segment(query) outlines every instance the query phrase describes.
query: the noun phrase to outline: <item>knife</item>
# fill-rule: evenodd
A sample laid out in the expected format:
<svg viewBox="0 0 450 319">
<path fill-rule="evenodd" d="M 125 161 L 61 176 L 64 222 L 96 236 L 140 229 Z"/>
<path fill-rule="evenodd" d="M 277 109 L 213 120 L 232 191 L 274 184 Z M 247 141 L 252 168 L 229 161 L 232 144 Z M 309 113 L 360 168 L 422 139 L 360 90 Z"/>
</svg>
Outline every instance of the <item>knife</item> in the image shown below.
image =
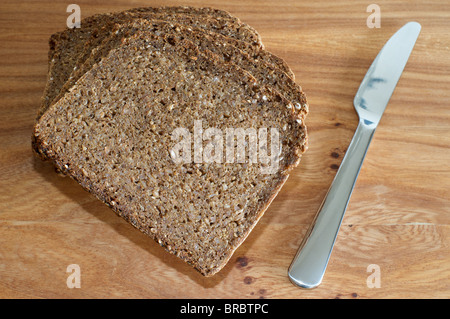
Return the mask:
<svg viewBox="0 0 450 319">
<path fill-rule="evenodd" d="M 409 22 L 396 32 L 383 47 L 367 72 L 354 98 L 354 106 L 359 118 L 359 123 L 338 171 L 317 214 L 288 270 L 288 276 L 292 283 L 303 288 L 315 288 L 321 283 L 344 215 L 368 148 L 380 120 L 401 75 L 420 32 L 421 28 L 420 24 L 416 22 Z"/>
</svg>

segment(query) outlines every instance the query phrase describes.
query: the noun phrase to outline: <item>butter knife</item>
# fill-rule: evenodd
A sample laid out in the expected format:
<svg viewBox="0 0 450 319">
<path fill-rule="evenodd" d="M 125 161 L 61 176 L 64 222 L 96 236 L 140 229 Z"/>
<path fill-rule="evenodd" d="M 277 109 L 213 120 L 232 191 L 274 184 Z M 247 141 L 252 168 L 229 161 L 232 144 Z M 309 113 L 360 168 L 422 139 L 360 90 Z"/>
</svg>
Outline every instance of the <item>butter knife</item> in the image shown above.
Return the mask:
<svg viewBox="0 0 450 319">
<path fill-rule="evenodd" d="M 421 28 L 420 24 L 416 22 L 409 22 L 396 32 L 386 43 L 373 62 L 366 74 L 354 98 L 354 106 L 359 118 L 359 123 L 338 171 L 317 214 L 288 270 L 288 276 L 292 283 L 303 288 L 313 288 L 318 286 L 322 281 L 344 215 L 368 148 L 380 120 L 401 75 L 420 32 Z"/>
</svg>

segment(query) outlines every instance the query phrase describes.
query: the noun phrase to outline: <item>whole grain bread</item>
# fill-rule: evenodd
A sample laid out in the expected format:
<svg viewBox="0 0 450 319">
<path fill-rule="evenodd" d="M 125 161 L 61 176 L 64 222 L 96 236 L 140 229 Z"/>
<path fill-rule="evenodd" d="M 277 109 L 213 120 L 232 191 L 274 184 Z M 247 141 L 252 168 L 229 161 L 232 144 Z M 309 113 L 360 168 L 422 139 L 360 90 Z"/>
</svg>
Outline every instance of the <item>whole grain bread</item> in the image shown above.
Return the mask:
<svg viewBox="0 0 450 319">
<path fill-rule="evenodd" d="M 124 37 L 129 36 L 136 32 L 143 30 L 149 31 L 156 35 L 163 34 L 169 36 L 173 35 L 177 37 L 182 37 L 192 42 L 196 45 L 203 51 L 207 50 L 213 52 L 223 61 L 236 64 L 253 75 L 259 81 L 263 84 L 271 86 L 284 95 L 285 98 L 290 101 L 294 110 L 304 119 L 308 110 L 306 98 L 299 85 L 285 73 L 279 69 L 263 60 L 259 60 L 250 56 L 245 52 L 230 44 L 227 37 L 211 32 L 198 31 L 191 27 L 187 27 L 176 23 L 155 20 L 151 22 L 143 19 L 138 19 L 122 24 L 118 25 L 114 28 L 111 36 L 107 38 L 96 49 L 85 48 L 85 52 L 80 55 L 84 55 L 90 53 L 90 57 L 83 63 L 78 66 L 71 74 L 57 96 L 51 101 L 54 103 L 66 93 L 75 83 L 78 79 L 103 57 L 107 55 L 109 51 L 119 45 Z M 46 108 L 41 111 L 46 112 Z"/>
<path fill-rule="evenodd" d="M 83 51 L 87 40 L 99 38 L 100 43 L 115 24 L 123 22 L 134 18 L 157 19 L 176 21 L 203 29 L 208 30 L 213 30 L 227 36 L 246 41 L 252 45 L 261 48 L 262 44 L 259 34 L 252 28 L 247 25 L 242 23 L 236 18 L 228 18 L 211 16 L 211 10 L 199 8 L 193 9 L 191 13 L 178 12 L 181 7 L 167 7 L 153 8 L 149 7 L 147 8 L 142 8 L 136 11 L 131 10 L 115 13 L 100 14 L 88 17 L 82 20 L 80 28 L 67 29 L 51 36 L 50 43 L 50 57 L 48 78 L 41 103 L 42 107 L 39 110 L 37 116 L 39 118 L 57 94 L 74 68 L 80 64 L 79 59 L 79 53 Z M 190 11 L 185 8 L 184 11 Z"/>
<path fill-rule="evenodd" d="M 133 13 L 137 13 L 140 15 L 157 14 L 160 19 L 164 17 L 160 15 L 165 15 L 170 20 L 176 21 L 176 18 L 180 18 L 184 15 L 195 17 L 196 16 L 201 19 L 194 23 L 205 23 L 205 18 L 222 19 L 222 21 L 215 21 L 216 28 L 225 29 L 221 31 L 233 37 L 241 38 L 245 41 L 254 42 L 254 41 L 261 42 L 259 34 L 247 24 L 242 24 L 238 18 L 223 10 L 206 7 L 178 6 L 163 6 L 161 7 L 143 7 L 131 9 L 117 13 L 110 13 L 94 15 L 83 20 L 81 24 L 82 27 L 77 29 L 69 29 L 53 34 L 50 38 L 49 44 L 50 48 L 49 53 L 49 60 L 51 60 L 57 51 L 65 48 L 67 40 L 76 41 L 79 39 L 86 39 L 86 34 L 89 38 L 90 33 L 97 33 L 104 26 L 103 23 L 107 23 L 124 14 Z M 233 24 L 237 26 L 243 26 L 243 30 L 237 34 L 231 33 L 226 24 Z"/>
<path fill-rule="evenodd" d="M 233 63 L 225 63 L 210 51 L 201 51 L 192 42 L 177 36 L 157 36 L 153 33 L 141 31 L 128 38 L 80 77 L 72 88 L 45 112 L 34 127 L 34 139 L 37 150 L 51 160 L 56 167 L 80 183 L 80 185 L 110 206 L 114 211 L 140 230 L 155 239 L 158 243 L 206 276 L 211 275 L 222 269 L 237 248 L 249 234 L 288 177 L 291 170 L 298 164 L 307 144 L 306 128 L 286 99 L 274 89 L 263 85 L 247 72 Z M 173 137 L 176 130 L 182 128 L 192 131 L 198 121 L 203 124 L 201 133 L 213 129 L 225 132 L 227 128 L 272 128 L 279 133 L 280 149 L 268 151 L 279 165 L 270 175 L 261 173 L 267 162 L 237 162 L 235 151 L 231 161 L 198 162 L 195 158 L 195 150 L 207 150 L 212 145 L 208 139 L 201 140 L 194 150 L 194 161 L 176 163 L 173 148 L 179 142 Z M 276 143 L 272 140 L 261 149 L 269 150 Z"/>
<path fill-rule="evenodd" d="M 254 59 L 266 61 L 273 64 L 287 73 L 289 77 L 294 78 L 293 72 L 287 65 L 284 60 L 264 50 L 258 33 L 252 28 L 224 11 L 207 8 L 175 7 L 164 7 L 160 8 L 140 8 L 114 14 L 103 14 L 87 18 L 83 20 L 81 29 L 68 29 L 59 34 L 52 36 L 51 44 L 52 57 L 50 61 L 48 79 L 44 92 L 40 108 L 37 115 L 38 119 L 52 102 L 68 79 L 70 74 L 89 57 L 91 50 L 97 46 L 110 35 L 116 24 L 140 18 L 150 20 L 161 19 L 178 23 L 181 22 L 198 31 L 202 30 L 208 33 L 212 30 L 216 33 L 223 34 L 222 41 L 239 48 L 250 54 Z"/>
</svg>

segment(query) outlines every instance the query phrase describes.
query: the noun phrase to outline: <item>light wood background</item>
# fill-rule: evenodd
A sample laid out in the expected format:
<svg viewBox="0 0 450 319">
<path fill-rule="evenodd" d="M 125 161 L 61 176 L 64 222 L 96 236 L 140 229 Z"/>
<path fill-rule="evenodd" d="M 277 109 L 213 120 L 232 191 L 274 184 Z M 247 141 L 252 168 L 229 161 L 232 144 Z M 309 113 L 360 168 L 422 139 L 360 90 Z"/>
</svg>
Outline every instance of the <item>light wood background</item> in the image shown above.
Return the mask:
<svg viewBox="0 0 450 319">
<path fill-rule="evenodd" d="M 366 26 L 367 7 L 372 1 L 122 1 L 78 1 L 83 17 L 97 13 L 114 11 L 145 5 L 183 5 L 209 6 L 227 10 L 259 30 L 268 50 L 284 58 L 292 68 L 309 99 L 311 112 L 307 121 L 310 135 L 310 148 L 258 225 L 222 271 L 212 278 L 205 278 L 154 243 L 84 191 L 71 179 L 58 177 L 50 165 L 34 158 L 30 145 L 32 124 L 46 80 L 48 39 L 51 34 L 64 28 L 68 14 L 65 7 L 72 2 L 1 0 L 0 8 L 0 298 L 13 298 L 450 298 L 450 91 L 450 6 L 447 1 L 373 1 L 381 7 L 381 29 L 371 29 Z M 353 97 L 370 64 L 389 37 L 406 22 L 415 20 L 422 24 L 422 32 L 373 140 L 348 208 L 322 285 L 312 290 L 298 289 L 287 279 L 287 269 L 335 174 L 357 125 L 357 117 L 352 105 Z M 68 289 L 66 267 L 77 263 L 81 270 L 81 288 Z M 381 288 L 369 288 L 367 266 L 377 264 L 381 272 Z"/>
</svg>

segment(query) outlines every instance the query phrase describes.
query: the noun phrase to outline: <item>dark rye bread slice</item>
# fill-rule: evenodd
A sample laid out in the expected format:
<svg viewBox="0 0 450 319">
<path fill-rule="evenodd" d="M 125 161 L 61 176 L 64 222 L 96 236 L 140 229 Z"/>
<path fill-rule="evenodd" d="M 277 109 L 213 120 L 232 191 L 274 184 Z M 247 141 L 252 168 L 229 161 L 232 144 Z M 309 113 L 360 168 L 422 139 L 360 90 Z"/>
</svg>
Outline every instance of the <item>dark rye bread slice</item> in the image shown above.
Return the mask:
<svg viewBox="0 0 450 319">
<path fill-rule="evenodd" d="M 183 14 L 191 16 L 210 17 L 224 19 L 225 22 L 234 23 L 240 26 L 241 22 L 240 19 L 223 10 L 206 7 L 200 7 L 202 8 L 187 6 L 163 6 L 161 7 L 145 7 L 135 8 L 118 13 L 119 14 L 125 12 L 145 14 L 149 13 L 158 14 L 164 13 L 171 14 Z M 99 19 L 102 20 L 105 16 L 107 20 L 108 18 L 112 18 L 116 13 L 109 13 L 105 14 L 101 14 L 84 19 L 82 25 L 82 30 L 78 29 L 67 29 L 61 32 L 56 33 L 51 36 L 49 42 L 50 46 L 49 55 L 49 60 L 52 59 L 59 46 L 59 41 L 63 39 L 83 37 L 85 32 L 90 33 L 89 27 L 94 26 L 98 23 Z M 261 43 L 261 39 L 258 33 L 254 29 L 247 25 L 244 25 L 244 29 L 240 36 L 244 40 L 248 40 L 248 35 L 244 33 L 250 31 L 255 34 L 249 39 L 258 39 Z M 69 33 L 75 33 L 79 36 L 70 36 Z M 219 24 L 217 28 L 223 28 Z"/>
<path fill-rule="evenodd" d="M 75 86 L 43 115 L 35 126 L 34 135 L 39 151 L 52 161 L 56 167 L 79 182 L 81 186 L 107 204 L 120 216 L 206 276 L 212 275 L 222 269 L 237 248 L 246 238 L 286 180 L 291 170 L 298 164 L 307 144 L 306 126 L 300 122 L 287 101 L 276 91 L 261 85 L 249 74 L 233 64 L 220 62 L 212 53 L 202 53 L 189 41 L 154 36 L 147 32 L 141 32 L 126 40 L 78 80 Z M 259 139 L 260 152 L 266 149 L 271 156 L 271 163 L 279 163 L 269 175 L 260 171 L 270 163 L 260 160 L 255 163 L 237 161 L 236 152 L 226 160 L 206 162 L 208 147 L 211 154 L 220 154 L 218 147 L 211 151 L 212 142 L 205 138 L 208 131 L 216 129 L 214 140 L 219 141 L 217 130 L 225 135 L 227 128 L 260 130 L 267 127 L 268 144 L 264 145 L 264 138 Z M 181 141 L 175 137 L 176 130 L 183 129 L 194 134 L 195 121 L 200 121 L 205 140 L 200 140 L 189 161 L 175 164 L 174 148 Z M 204 161 L 197 161 L 195 151 L 203 151 Z M 279 132 L 279 148 L 272 136 L 274 131 Z"/>
<path fill-rule="evenodd" d="M 104 40 L 101 45 L 94 49 L 89 48 L 85 49 L 84 55 L 90 53 L 90 57 L 82 64 L 74 70 L 52 103 L 58 101 L 74 84 L 77 80 L 112 49 L 120 45 L 123 38 L 129 36 L 138 31 L 145 30 L 157 35 L 163 34 L 187 39 L 195 44 L 203 51 L 208 50 L 214 53 L 225 62 L 235 63 L 240 67 L 249 72 L 259 81 L 263 84 L 271 86 L 284 95 L 285 98 L 290 101 L 296 113 L 298 113 L 300 118 L 304 119 L 308 111 L 306 98 L 299 85 L 285 73 L 277 68 L 261 60 L 254 59 L 241 50 L 227 43 L 227 37 L 211 32 L 207 33 L 202 31 L 197 31 L 193 28 L 170 22 L 162 21 L 156 21 L 150 22 L 143 19 L 140 19 L 119 25 L 111 32 L 112 36 Z"/>
<path fill-rule="evenodd" d="M 281 86 L 287 81 L 292 88 L 292 92 L 301 90 L 293 79 L 294 77 L 292 71 L 287 65 L 285 61 L 267 51 L 239 40 L 224 36 L 215 32 L 211 32 L 204 29 L 172 23 L 173 25 L 177 25 L 181 28 L 199 33 L 203 32 L 206 35 L 198 35 L 199 38 L 203 37 L 214 39 L 216 45 L 228 51 L 227 55 L 232 55 L 231 51 L 244 51 L 244 55 L 249 55 L 248 59 L 252 59 L 255 63 L 260 61 L 267 66 L 266 72 L 273 82 L 278 82 Z M 83 64 L 89 57 L 92 50 L 99 45 L 111 34 L 117 32 L 117 23 L 111 23 L 102 31 L 100 36 L 96 33 L 86 42 L 83 50 L 75 50 L 70 59 L 70 65 L 61 64 L 62 58 L 54 60 L 49 73 L 49 80 L 45 89 L 43 102 L 40 107 L 38 113 L 38 118 L 40 117 L 61 92 L 64 85 L 70 79 L 69 75 L 73 73 L 79 73 L 79 66 Z M 296 92 L 298 98 L 286 97 L 293 100 L 293 104 L 298 112 L 303 114 L 307 114 L 307 104 L 303 93 Z M 144 20 L 142 19 L 136 19 L 132 16 L 125 15 L 123 24 L 129 23 L 134 20 Z M 279 81 L 273 76 L 280 76 Z M 288 73 L 283 71 L 287 69 L 291 71 Z M 150 22 L 159 20 L 146 20 Z M 117 22 L 117 19 L 112 20 Z M 300 98 L 299 94 L 303 95 Z"/>
<path fill-rule="evenodd" d="M 113 13 L 101 14 L 86 18 L 81 23 L 81 28 L 75 29 L 67 29 L 51 37 L 50 44 L 50 49 L 53 53 L 50 61 L 48 77 L 37 118 L 39 118 L 58 93 L 70 74 L 77 66 L 80 62 L 79 52 L 82 52 L 88 39 L 97 38 L 101 41 L 108 33 L 115 24 L 120 23 L 133 18 L 160 19 L 191 25 L 206 30 L 211 30 L 227 36 L 248 42 L 250 45 L 262 49 L 263 46 L 259 34 L 252 28 L 245 24 L 241 23 L 239 19 L 235 18 L 228 18 L 209 16 L 213 10 L 197 8 L 192 10 L 192 14 L 178 13 L 180 7 L 163 7 L 159 8 L 142 8 L 136 11 L 131 10 L 117 13 Z M 185 7 L 183 11 L 189 11 Z"/>
<path fill-rule="evenodd" d="M 91 53 L 89 58 L 75 69 L 59 92 L 58 96 L 53 99 L 52 103 L 58 101 L 75 83 L 80 77 L 105 56 L 114 48 L 121 44 L 123 38 L 131 35 L 142 30 L 149 31 L 156 35 L 164 34 L 169 36 L 187 39 L 197 45 L 201 51 L 210 51 L 217 55 L 217 58 L 229 63 L 235 63 L 246 71 L 250 73 L 261 83 L 272 87 L 282 94 L 285 98 L 291 102 L 290 105 L 301 120 L 305 120 L 308 110 L 306 98 L 299 85 L 286 74 L 274 66 L 253 58 L 244 52 L 226 42 L 228 38 L 212 32 L 206 33 L 202 31 L 194 31 L 194 28 L 164 21 L 155 21 L 151 22 L 143 19 L 137 19 L 117 26 L 113 30 L 110 37 L 106 39 L 96 48 L 91 51 L 91 48 L 85 49 L 85 54 Z M 42 109 L 42 114 L 48 108 Z"/>
</svg>

